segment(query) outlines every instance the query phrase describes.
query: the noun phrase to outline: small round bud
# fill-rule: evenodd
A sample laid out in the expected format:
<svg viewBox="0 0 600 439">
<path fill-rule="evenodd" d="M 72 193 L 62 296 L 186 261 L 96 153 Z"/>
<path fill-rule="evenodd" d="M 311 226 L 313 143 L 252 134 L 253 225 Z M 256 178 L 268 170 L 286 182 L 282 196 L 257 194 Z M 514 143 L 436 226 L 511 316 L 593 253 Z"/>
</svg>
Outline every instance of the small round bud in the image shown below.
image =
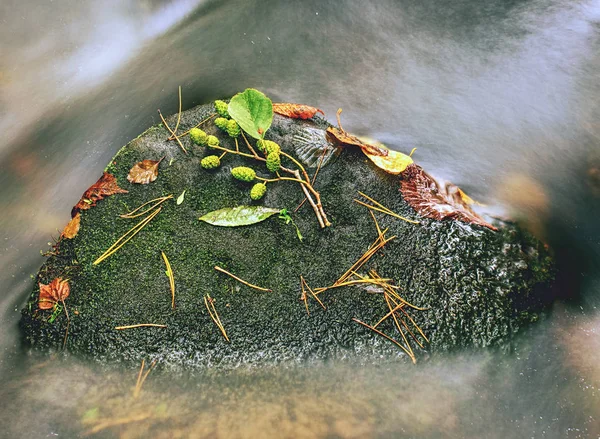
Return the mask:
<svg viewBox="0 0 600 439">
<path fill-rule="evenodd" d="M 256 183 L 252 188 L 250 192 L 250 196 L 252 200 L 258 200 L 262 198 L 266 192 L 267 188 L 265 184 L 263 183 Z"/>
<path fill-rule="evenodd" d="M 222 130 L 226 130 L 229 120 L 223 117 L 219 117 L 214 120 L 215 125 Z"/>
<path fill-rule="evenodd" d="M 208 135 L 206 141 L 207 144 L 210 149 L 210 147 L 219 146 L 219 140 L 216 136 L 212 135 Z"/>
<path fill-rule="evenodd" d="M 192 141 L 196 144 L 202 146 L 206 144 L 207 142 L 207 136 L 206 132 L 198 128 L 192 128 L 189 133 L 189 136 Z"/>
<path fill-rule="evenodd" d="M 280 146 L 275 142 L 268 140 L 258 140 L 257 142 L 257 146 L 258 150 L 266 155 L 268 155 L 272 153 L 273 152 L 277 152 L 278 154 L 281 150 Z"/>
<path fill-rule="evenodd" d="M 266 166 L 268 170 L 274 173 L 278 171 L 280 168 L 281 162 L 280 158 L 280 154 L 277 152 L 273 152 L 267 156 L 266 162 Z"/>
<path fill-rule="evenodd" d="M 256 175 L 255 171 L 252 168 L 240 166 L 242 167 L 236 167 L 230 170 L 233 177 L 241 181 L 251 182 L 255 179 Z"/>
<path fill-rule="evenodd" d="M 225 102 L 221 100 L 217 100 L 214 102 L 215 108 L 218 114 L 225 118 L 229 118 L 230 116 L 228 112 L 228 104 Z"/>
<path fill-rule="evenodd" d="M 214 169 L 220 166 L 220 160 L 218 156 L 214 155 L 210 155 L 203 158 L 200 163 L 202 167 L 203 168 L 208 170 L 213 169 Z"/>
<path fill-rule="evenodd" d="M 241 131 L 239 126 L 235 120 L 229 120 L 227 124 L 227 126 L 226 130 L 229 135 L 229 136 L 234 138 L 239 136 Z"/>
</svg>

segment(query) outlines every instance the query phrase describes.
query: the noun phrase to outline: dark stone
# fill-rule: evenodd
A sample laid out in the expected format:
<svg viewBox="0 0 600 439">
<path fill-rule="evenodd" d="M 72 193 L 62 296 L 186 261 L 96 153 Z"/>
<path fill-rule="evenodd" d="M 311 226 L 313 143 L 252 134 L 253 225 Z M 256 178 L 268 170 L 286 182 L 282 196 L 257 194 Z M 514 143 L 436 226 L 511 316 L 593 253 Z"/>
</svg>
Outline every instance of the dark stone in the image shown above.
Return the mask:
<svg viewBox="0 0 600 439">
<path fill-rule="evenodd" d="M 453 221 L 438 221 L 421 218 L 401 199 L 398 177 L 380 171 L 358 150 L 346 149 L 319 173 L 316 186 L 333 226 L 321 230 L 308 203 L 293 217 L 305 238 L 300 242 L 292 225 L 286 225 L 275 216 L 257 225 L 235 228 L 214 227 L 198 220 L 201 215 L 219 208 L 251 203 L 248 186 L 231 178 L 230 167 L 242 164 L 255 168 L 261 176 L 269 176 L 263 164 L 227 154 L 218 170 L 209 172 L 199 168 L 199 158 L 212 153 L 192 144 L 187 137 L 181 139 L 191 155 L 185 156 L 175 142 L 167 142 L 168 131 L 156 125 L 123 148 L 107 168 L 129 193 L 110 196 L 81 214 L 81 228 L 74 240 L 63 239 L 38 273 L 35 287 L 23 312 L 21 325 L 26 343 L 43 349 L 61 348 L 67 322 L 64 313 L 49 324 L 50 311 L 37 310 L 38 282 L 49 283 L 56 275 L 70 279 L 71 295 L 66 301 L 71 320 L 66 350 L 108 361 L 138 362 L 143 358 L 158 358 L 162 364 L 175 366 L 232 367 L 243 364 L 260 365 L 307 360 L 353 357 L 368 361 L 404 354 L 392 343 L 350 320 L 354 317 L 372 325 L 388 312 L 383 296 L 358 287 L 345 287 L 324 292 L 321 297 L 328 309 L 324 311 L 310 298 L 310 317 L 300 299 L 300 274 L 313 288 L 330 285 L 363 254 L 378 235 L 367 209 L 352 201 L 361 190 L 403 216 L 421 221 L 417 226 L 389 216 L 377 215 L 383 228 L 389 228 L 388 236 L 397 236 L 362 269 L 363 274 L 372 268 L 401 287 L 400 294 L 409 302 L 426 310 L 409 312 L 430 340 L 425 349 L 430 352 L 461 347 L 505 346 L 521 326 L 536 318 L 536 314 L 550 299 L 548 285 L 553 275 L 552 262 L 544 245 L 514 225 L 502 224 L 498 232 Z M 96 266 L 91 263 L 140 219 L 122 219 L 117 216 L 161 195 L 173 194 L 175 198 L 185 189 L 185 200 L 180 206 L 170 199 L 156 218 L 113 256 Z M 325 120 L 299 121 L 276 116 L 267 137 L 280 143 L 284 150 L 294 153 L 292 137 L 308 128 L 323 130 L 327 127 Z M 297 183 L 290 182 L 271 183 L 261 205 L 292 210 L 305 198 Z M 164 157 L 157 180 L 149 185 L 130 185 L 125 176 L 136 161 Z M 213 105 L 204 105 L 183 113 L 180 131 L 189 128 L 213 112 Z M 202 297 L 209 292 L 232 343 L 227 343 L 209 316 Z M 168 256 L 176 279 L 176 308 L 171 310 L 171 296 L 161 250 Z M 268 293 L 253 290 L 214 270 L 216 264 L 250 282 L 274 290 Z M 138 323 L 163 323 L 168 328 L 145 328 L 117 331 L 114 326 Z M 235 149 L 234 142 L 209 122 L 204 130 L 219 137 L 223 145 Z M 401 340 L 389 320 L 379 327 L 397 340 Z M 411 341 L 418 359 L 424 353 Z M 169 124 L 174 127 L 176 117 L 170 117 Z"/>
</svg>

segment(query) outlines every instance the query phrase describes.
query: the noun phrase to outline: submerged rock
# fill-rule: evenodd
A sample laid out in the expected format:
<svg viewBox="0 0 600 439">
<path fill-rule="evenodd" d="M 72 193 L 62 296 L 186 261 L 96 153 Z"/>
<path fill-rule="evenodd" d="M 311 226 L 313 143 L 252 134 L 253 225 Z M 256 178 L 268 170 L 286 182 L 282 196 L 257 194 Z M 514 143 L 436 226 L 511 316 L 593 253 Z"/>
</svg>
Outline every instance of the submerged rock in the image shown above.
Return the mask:
<svg viewBox="0 0 600 439">
<path fill-rule="evenodd" d="M 272 177 L 262 163 L 227 153 L 216 170 L 202 169 L 200 159 L 216 152 L 182 137 L 189 156 L 182 152 L 162 125 L 153 127 L 124 147 L 106 169 L 128 193 L 117 193 L 98 201 L 97 205 L 80 213 L 80 230 L 72 240 L 63 237 L 37 275 L 36 285 L 22 313 L 21 327 L 27 344 L 46 349 L 62 347 L 67 325 L 66 314 L 38 309 L 39 283 L 48 284 L 57 276 L 70 281 L 70 295 L 65 301 L 70 317 L 66 350 L 103 360 L 135 362 L 151 357 L 171 366 L 228 367 L 335 358 L 357 357 L 368 361 L 406 355 L 393 343 L 351 319 L 355 318 L 372 326 L 389 312 L 382 293 L 372 286 L 351 286 L 332 289 L 318 295 L 327 309 L 308 297 L 309 316 L 301 297 L 300 275 L 312 288 L 330 286 L 368 249 L 378 236 L 368 209 L 352 201 L 360 190 L 402 216 L 418 221 L 416 225 L 376 212 L 379 223 L 392 239 L 359 272 L 364 276 L 372 269 L 401 288 L 396 291 L 408 302 L 424 310 L 405 309 L 430 342 L 425 343 L 406 316 L 406 323 L 425 346 L 421 350 L 405 329 L 404 333 L 419 359 L 426 352 L 462 347 L 502 346 L 550 300 L 548 285 L 552 277 L 552 262 L 544 245 L 514 225 L 502 224 L 497 231 L 452 220 L 440 221 L 420 217 L 401 197 L 399 177 L 381 171 L 357 149 L 346 148 L 336 155 L 325 139 L 326 122 L 322 119 L 296 120 L 276 116 L 266 138 L 278 142 L 284 151 L 307 158 L 313 170 L 317 163 L 315 149 L 327 148 L 328 165 L 322 168 L 315 183 L 332 226 L 321 229 L 308 202 L 296 213 L 292 213 L 305 197 L 297 182 L 271 182 L 262 200 L 250 200 L 250 184 L 233 179 L 229 170 L 237 166 L 251 166 L 261 176 Z M 243 227 L 217 227 L 198 220 L 200 216 L 220 208 L 254 204 L 289 210 L 304 239 L 299 241 L 295 228 L 274 216 L 260 223 Z M 148 225 L 113 255 L 96 266 L 92 263 L 114 242 L 143 218 L 125 219 L 118 217 L 146 202 L 170 194 L 174 196 Z M 126 179 L 131 166 L 145 159 L 158 160 L 164 156 L 156 181 L 146 185 L 132 184 Z M 214 112 L 214 106 L 205 104 L 182 114 L 180 131 L 188 129 Z M 230 342 L 226 341 L 207 311 L 204 296 L 210 294 Z M 209 122 L 202 127 L 208 135 L 218 136 L 221 146 L 235 149 L 234 140 Z M 161 252 L 168 256 L 175 280 L 175 309 L 171 305 L 170 286 Z M 254 290 L 214 269 L 217 265 L 251 283 L 273 290 L 269 292 Z M 405 345 L 390 318 L 377 328 Z M 167 328 L 145 327 L 120 331 L 114 327 L 141 323 L 164 324 Z M 319 139 L 313 149 L 307 144 L 311 139 Z M 174 200 L 185 190 L 181 205 Z M 174 127 L 174 116 L 167 121 Z"/>
</svg>

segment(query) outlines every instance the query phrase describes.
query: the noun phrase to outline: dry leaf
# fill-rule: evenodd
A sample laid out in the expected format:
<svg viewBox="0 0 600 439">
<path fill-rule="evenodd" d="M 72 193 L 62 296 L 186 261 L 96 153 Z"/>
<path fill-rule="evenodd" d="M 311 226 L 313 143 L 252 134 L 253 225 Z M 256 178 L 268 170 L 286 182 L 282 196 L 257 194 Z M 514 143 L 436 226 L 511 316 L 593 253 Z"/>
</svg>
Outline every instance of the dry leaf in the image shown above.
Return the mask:
<svg viewBox="0 0 600 439">
<path fill-rule="evenodd" d="M 315 116 L 317 112 L 324 115 L 323 111 L 317 108 L 306 105 L 301 104 L 287 103 L 273 103 L 273 112 L 281 115 L 296 119 L 309 119 Z"/>
<path fill-rule="evenodd" d="M 72 210 L 72 217 L 74 217 L 79 211 L 88 209 L 96 205 L 96 202 L 108 196 L 119 193 L 127 193 L 128 191 L 123 189 L 118 186 L 116 178 L 111 174 L 107 172 L 104 172 L 102 177 L 88 189 L 84 193 L 82 197 Z"/>
<path fill-rule="evenodd" d="M 144 160 L 135 164 L 131 169 L 127 177 L 128 181 L 132 183 L 147 184 L 151 182 L 155 181 L 158 175 L 158 167 L 163 158 L 157 161 L 151 160 Z"/>
<path fill-rule="evenodd" d="M 401 192 L 406 202 L 422 216 L 439 220 L 452 219 L 471 224 L 476 224 L 494 230 L 498 229 L 485 221 L 475 213 L 463 199 L 461 190 L 456 186 L 452 184 L 448 184 L 443 188 L 438 184 L 436 180 L 417 165 L 413 163 L 406 168 L 402 175 L 401 188 Z"/>
<path fill-rule="evenodd" d="M 70 239 L 74 238 L 77 234 L 79 230 L 80 224 L 80 213 L 78 212 L 70 221 L 67 225 L 63 230 L 61 234 L 61 238 L 65 238 Z"/>
<path fill-rule="evenodd" d="M 38 303 L 39 309 L 44 310 L 53 308 L 58 302 L 62 302 L 70 295 L 70 288 L 67 280 L 57 277 L 48 284 L 39 283 L 40 290 Z"/>
<path fill-rule="evenodd" d="M 411 157 L 397 151 L 391 150 L 381 143 L 371 139 L 365 138 L 358 138 L 362 140 L 364 145 L 377 148 L 387 151 L 387 155 L 382 155 L 378 154 L 374 155 L 368 152 L 367 148 L 361 148 L 364 154 L 379 168 L 391 174 L 397 175 L 403 172 L 407 166 L 413 163 L 413 161 Z"/>
<path fill-rule="evenodd" d="M 328 127 L 327 132 L 328 136 L 332 141 L 336 142 L 342 146 L 358 146 L 367 156 L 386 156 L 389 154 L 389 150 L 375 145 L 367 144 L 357 137 L 348 133 L 342 129 L 333 127 Z"/>
</svg>

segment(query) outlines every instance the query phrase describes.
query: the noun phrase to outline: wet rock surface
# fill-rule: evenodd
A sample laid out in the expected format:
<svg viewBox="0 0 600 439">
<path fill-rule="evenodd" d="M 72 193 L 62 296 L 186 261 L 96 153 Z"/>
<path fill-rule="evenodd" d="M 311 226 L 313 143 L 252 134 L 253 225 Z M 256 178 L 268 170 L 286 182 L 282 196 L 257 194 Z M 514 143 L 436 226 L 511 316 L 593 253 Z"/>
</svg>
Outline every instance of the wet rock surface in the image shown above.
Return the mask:
<svg viewBox="0 0 600 439">
<path fill-rule="evenodd" d="M 425 311 L 408 310 L 429 340 L 424 351 L 409 340 L 419 359 L 427 352 L 464 347 L 505 346 L 520 327 L 536 319 L 538 311 L 551 300 L 548 286 L 553 274 L 552 261 L 544 245 L 514 225 L 500 224 L 497 232 L 476 225 L 422 218 L 401 199 L 399 178 L 377 169 L 359 150 L 345 149 L 321 169 L 316 184 L 332 226 L 321 230 L 308 203 L 292 216 L 305 239 L 300 243 L 293 226 L 273 217 L 259 224 L 234 228 L 216 227 L 198 220 L 200 216 L 219 208 L 258 204 L 293 211 L 305 197 L 297 182 L 269 183 L 266 196 L 256 204 L 249 197 L 250 185 L 232 179 L 230 171 L 233 166 L 251 166 L 264 178 L 270 175 L 262 163 L 229 154 L 223 158 L 221 167 L 211 172 L 200 168 L 200 158 L 215 153 L 193 144 L 187 136 L 181 140 L 191 154 L 185 155 L 173 141 L 167 142 L 168 131 L 161 125 L 153 127 L 124 147 L 106 168 L 129 193 L 111 195 L 82 213 L 79 233 L 72 239 L 63 238 L 38 273 L 34 289 L 22 313 L 21 325 L 25 344 L 45 349 L 61 349 L 68 321 L 62 312 L 50 323 L 51 311 L 38 310 L 39 282 L 46 284 L 56 277 L 69 278 L 71 290 L 66 303 L 70 317 L 66 351 L 100 360 L 134 362 L 151 357 L 174 367 L 230 367 L 353 357 L 375 362 L 405 356 L 396 345 L 352 321 L 352 317 L 373 325 L 389 311 L 381 293 L 356 286 L 333 289 L 320 295 L 326 310 L 309 298 L 309 316 L 301 299 L 300 275 L 314 288 L 332 285 L 369 247 L 378 235 L 368 210 L 353 201 L 361 190 L 400 215 L 420 222 L 415 225 L 378 213 L 381 228 L 389 228 L 387 236 L 397 236 L 364 266 L 361 275 L 374 268 L 383 278 L 392 278 L 403 298 Z M 297 153 L 297 138 L 324 139 L 327 123 L 321 119 L 302 121 L 276 116 L 266 138 L 279 142 L 285 152 Z M 174 199 L 163 203 L 163 210 L 125 246 L 99 265 L 92 264 L 116 240 L 141 220 L 118 218 L 147 201 L 173 193 Z M 126 176 L 135 163 L 145 159 L 157 160 L 164 156 L 157 180 L 147 185 L 128 183 Z M 183 112 L 180 131 L 191 127 L 214 112 L 211 104 Z M 210 294 L 230 340 L 228 344 L 210 317 L 203 301 Z M 169 257 L 176 285 L 175 310 L 171 306 L 171 295 L 161 251 Z M 272 289 L 272 293 L 254 290 L 213 269 L 218 265 L 251 283 Z M 219 137 L 222 145 L 235 150 L 234 142 L 208 122 L 203 129 Z M 149 327 L 118 331 L 114 327 L 140 323 L 165 324 L 166 328 Z M 396 339 L 401 340 L 390 319 L 378 328 Z M 173 200 L 186 189 L 184 202 L 178 205 Z M 167 120 L 174 127 L 176 117 Z"/>
</svg>

